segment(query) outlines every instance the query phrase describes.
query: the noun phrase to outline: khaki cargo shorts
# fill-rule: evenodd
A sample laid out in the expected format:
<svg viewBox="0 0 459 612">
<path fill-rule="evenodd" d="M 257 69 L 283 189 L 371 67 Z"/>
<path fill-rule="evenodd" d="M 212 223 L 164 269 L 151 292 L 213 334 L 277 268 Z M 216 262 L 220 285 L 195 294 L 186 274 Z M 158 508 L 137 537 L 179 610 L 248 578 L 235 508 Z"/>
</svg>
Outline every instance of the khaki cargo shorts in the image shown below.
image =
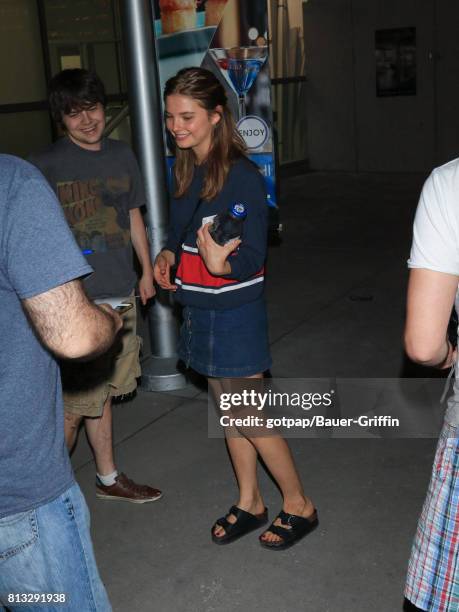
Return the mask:
<svg viewBox="0 0 459 612">
<path fill-rule="evenodd" d="M 139 359 L 141 340 L 136 334 L 136 314 L 135 297 L 131 296 L 122 301 L 133 303 L 134 307 L 122 315 L 124 325 L 111 348 L 104 354 L 91 361 L 83 362 L 61 362 L 61 372 L 63 388 L 64 407 L 67 412 L 87 417 L 100 417 L 103 412 L 103 407 L 108 398 L 121 396 L 133 392 L 137 386 L 137 379 L 141 374 Z"/>
</svg>

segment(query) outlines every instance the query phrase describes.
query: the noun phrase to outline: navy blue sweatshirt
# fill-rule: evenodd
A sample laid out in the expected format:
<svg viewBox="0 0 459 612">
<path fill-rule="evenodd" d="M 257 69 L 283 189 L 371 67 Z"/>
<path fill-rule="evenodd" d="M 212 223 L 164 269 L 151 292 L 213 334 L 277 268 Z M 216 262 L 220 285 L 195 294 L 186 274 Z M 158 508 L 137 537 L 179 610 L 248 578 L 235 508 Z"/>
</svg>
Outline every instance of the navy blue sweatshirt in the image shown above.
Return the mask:
<svg viewBox="0 0 459 612">
<path fill-rule="evenodd" d="M 257 299 L 264 293 L 264 266 L 267 248 L 267 233 L 268 223 L 265 185 L 264 180 L 257 168 L 244 157 L 234 163 L 221 192 L 212 201 L 200 201 L 200 194 L 203 183 L 205 166 L 196 167 L 193 180 L 186 194 L 178 199 L 172 198 L 169 236 L 165 248 L 179 254 L 180 261 L 175 282 L 178 286 L 176 296 L 178 301 L 184 305 L 194 306 L 209 309 L 226 309 L 233 308 Z M 240 247 L 228 257 L 231 267 L 231 273 L 224 276 L 214 276 L 209 273 L 196 247 L 197 230 L 203 225 L 203 219 L 223 212 L 236 202 L 243 203 L 247 210 Z"/>
</svg>

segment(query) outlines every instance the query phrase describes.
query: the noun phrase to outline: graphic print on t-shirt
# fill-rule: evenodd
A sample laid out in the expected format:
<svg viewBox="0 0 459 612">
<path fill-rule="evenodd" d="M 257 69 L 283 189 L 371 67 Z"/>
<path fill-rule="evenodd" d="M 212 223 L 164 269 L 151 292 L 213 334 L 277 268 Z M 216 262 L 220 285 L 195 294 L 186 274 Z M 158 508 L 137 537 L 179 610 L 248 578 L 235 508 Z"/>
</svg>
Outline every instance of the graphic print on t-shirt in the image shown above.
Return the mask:
<svg viewBox="0 0 459 612">
<path fill-rule="evenodd" d="M 57 182 L 57 194 L 68 222 L 79 245 L 83 252 L 94 253 L 101 253 L 125 247 L 129 244 L 130 236 L 128 201 L 130 186 L 130 180 L 128 175 L 123 176 L 61 182 Z"/>
</svg>

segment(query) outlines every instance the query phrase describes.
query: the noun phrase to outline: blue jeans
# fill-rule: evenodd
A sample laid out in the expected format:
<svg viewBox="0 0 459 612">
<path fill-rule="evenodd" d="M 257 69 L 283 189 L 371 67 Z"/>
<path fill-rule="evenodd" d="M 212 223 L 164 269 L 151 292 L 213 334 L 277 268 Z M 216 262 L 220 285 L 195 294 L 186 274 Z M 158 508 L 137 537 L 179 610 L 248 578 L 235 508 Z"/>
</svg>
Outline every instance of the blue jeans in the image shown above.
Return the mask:
<svg viewBox="0 0 459 612">
<path fill-rule="evenodd" d="M 99 575 L 90 538 L 88 508 L 78 485 L 74 484 L 58 498 L 33 510 L 20 513 L 0 519 L 0 611 L 3 603 L 9 610 L 43 612 L 47 611 L 94 612 L 110 612 L 111 608 L 105 589 Z M 41 597 L 40 603 L 34 603 L 33 595 Z M 65 603 L 58 602 L 64 593 Z M 52 594 L 56 595 L 54 600 L 47 601 Z"/>
</svg>

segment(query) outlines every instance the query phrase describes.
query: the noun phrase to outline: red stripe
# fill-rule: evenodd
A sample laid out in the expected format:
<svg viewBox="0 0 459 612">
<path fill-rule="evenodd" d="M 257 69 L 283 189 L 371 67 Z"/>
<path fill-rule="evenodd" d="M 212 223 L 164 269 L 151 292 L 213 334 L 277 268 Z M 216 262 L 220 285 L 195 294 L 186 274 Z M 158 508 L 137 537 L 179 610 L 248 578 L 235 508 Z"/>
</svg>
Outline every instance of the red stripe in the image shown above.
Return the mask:
<svg viewBox="0 0 459 612">
<path fill-rule="evenodd" d="M 225 286 L 238 284 L 241 281 L 227 279 L 217 276 L 211 275 L 207 269 L 200 255 L 184 251 L 182 251 L 180 262 L 177 272 L 177 277 L 185 284 L 199 285 L 205 287 L 219 288 Z M 265 269 L 263 269 L 253 276 L 253 278 L 263 275 Z"/>
</svg>

